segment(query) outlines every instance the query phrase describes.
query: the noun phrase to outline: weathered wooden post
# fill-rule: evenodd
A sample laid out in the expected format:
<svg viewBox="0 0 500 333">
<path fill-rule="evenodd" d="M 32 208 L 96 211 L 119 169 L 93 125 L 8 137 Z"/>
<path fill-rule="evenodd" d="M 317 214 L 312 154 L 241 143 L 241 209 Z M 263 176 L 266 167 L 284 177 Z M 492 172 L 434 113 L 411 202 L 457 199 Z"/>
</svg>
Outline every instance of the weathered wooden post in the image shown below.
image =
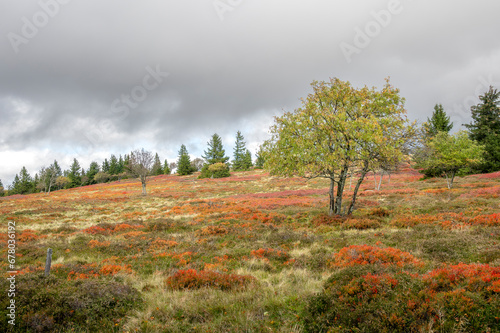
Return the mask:
<svg viewBox="0 0 500 333">
<path fill-rule="evenodd" d="M 47 251 L 47 254 L 45 268 L 45 275 L 46 277 L 49 276 L 50 272 L 52 256 L 53 251 L 50 247 Z"/>
</svg>

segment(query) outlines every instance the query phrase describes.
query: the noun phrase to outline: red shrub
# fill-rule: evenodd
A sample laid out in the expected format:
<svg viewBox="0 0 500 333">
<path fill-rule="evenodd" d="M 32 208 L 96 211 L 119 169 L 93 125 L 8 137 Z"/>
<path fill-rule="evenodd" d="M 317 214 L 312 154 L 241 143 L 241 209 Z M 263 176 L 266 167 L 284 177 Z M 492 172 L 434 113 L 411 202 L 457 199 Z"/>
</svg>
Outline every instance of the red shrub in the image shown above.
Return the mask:
<svg viewBox="0 0 500 333">
<path fill-rule="evenodd" d="M 448 291 L 461 287 L 473 292 L 480 291 L 486 289 L 495 292 L 500 292 L 500 267 L 493 267 L 486 264 L 464 264 L 460 264 L 447 266 L 443 268 L 433 270 L 422 277 L 424 281 L 428 284 L 428 289 L 438 292 L 441 291 Z"/>
<path fill-rule="evenodd" d="M 212 235 L 223 235 L 228 233 L 228 231 L 226 228 L 217 226 L 207 226 L 197 231 L 196 233 L 199 235 L 207 236 Z"/>
<path fill-rule="evenodd" d="M 93 226 L 88 228 L 87 228 L 83 230 L 83 232 L 94 235 L 97 234 L 105 235 L 110 233 L 109 230 L 103 228 L 99 226 Z"/>
<path fill-rule="evenodd" d="M 480 215 L 473 218 L 471 218 L 470 222 L 471 224 L 475 224 L 491 226 L 500 226 L 500 213 L 493 213 L 495 214 L 487 215 Z"/>
<path fill-rule="evenodd" d="M 345 219 L 338 215 L 332 215 L 332 216 L 325 214 L 320 214 L 316 216 L 311 220 L 312 224 L 317 225 L 341 225 L 344 220 Z"/>
<path fill-rule="evenodd" d="M 339 252 L 334 255 L 334 259 L 331 263 L 331 267 L 345 267 L 359 265 L 375 264 L 403 266 L 410 265 L 420 266 L 424 264 L 409 253 L 393 248 L 381 248 L 365 245 L 354 245 L 342 248 Z"/>
<path fill-rule="evenodd" d="M 286 251 L 269 248 L 263 249 L 265 248 L 259 248 L 261 249 L 251 251 L 251 255 L 257 258 L 272 260 L 276 260 L 278 261 L 285 262 L 289 260 L 290 256 Z"/>
<path fill-rule="evenodd" d="M 121 272 L 131 273 L 133 272 L 129 265 L 121 265 L 109 264 L 101 267 L 102 268 L 98 271 L 103 275 L 114 275 L 117 273 L 123 271 Z"/>
</svg>

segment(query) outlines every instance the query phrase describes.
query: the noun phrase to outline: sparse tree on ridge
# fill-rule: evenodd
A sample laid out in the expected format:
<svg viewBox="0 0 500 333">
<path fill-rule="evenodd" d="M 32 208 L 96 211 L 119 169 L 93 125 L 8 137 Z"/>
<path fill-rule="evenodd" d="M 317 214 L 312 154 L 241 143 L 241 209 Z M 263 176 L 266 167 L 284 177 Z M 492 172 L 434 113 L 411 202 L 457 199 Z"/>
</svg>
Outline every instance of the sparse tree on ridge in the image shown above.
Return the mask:
<svg viewBox="0 0 500 333">
<path fill-rule="evenodd" d="M 39 181 L 37 185 L 38 189 L 48 193 L 50 193 L 52 188 L 55 187 L 56 182 L 57 178 L 57 172 L 55 167 L 54 164 L 53 164 L 48 167 L 42 167 L 39 172 Z"/>
<path fill-rule="evenodd" d="M 440 132 L 444 132 L 448 133 L 453 127 L 453 123 L 450 122 L 450 117 L 446 113 L 442 105 L 437 103 L 434 108 L 434 111 L 430 120 L 429 117 L 426 123 L 427 137 L 433 137 Z"/>
<path fill-rule="evenodd" d="M 203 157 L 207 163 L 202 166 L 201 171 L 199 178 L 219 178 L 226 177 L 230 176 L 229 169 L 226 163 L 227 163 L 230 157 L 225 156 L 225 151 L 223 147 L 222 140 L 219 135 L 216 133 L 212 135 L 212 136 L 209 142 L 207 142 L 208 148 L 204 153 L 205 154 Z M 217 165 L 219 166 L 211 168 L 209 167 L 215 164 L 223 164 L 227 166 L 225 167 L 222 165 Z"/>
<path fill-rule="evenodd" d="M 54 171 L 56 175 L 56 177 L 62 176 L 63 174 L 62 170 L 59 165 L 57 161 L 58 160 L 54 160 L 53 165 L 52 163 Z"/>
<path fill-rule="evenodd" d="M 156 176 L 159 175 L 163 174 L 163 169 L 158 153 L 156 153 L 154 159 L 153 165 L 152 167 L 151 174 Z"/>
<path fill-rule="evenodd" d="M 140 178 L 142 186 L 142 194 L 147 196 L 146 187 L 147 177 L 150 173 L 151 167 L 153 163 L 153 156 L 151 152 L 147 151 L 143 148 L 142 149 L 131 152 L 129 160 L 129 172 L 134 176 Z"/>
<path fill-rule="evenodd" d="M 114 175 L 116 175 L 120 173 L 120 167 L 118 159 L 113 153 L 110 158 L 109 167 L 109 174 Z"/>
<path fill-rule="evenodd" d="M 86 185 L 90 185 L 95 184 L 97 183 L 95 179 L 95 177 L 100 170 L 99 165 L 97 162 L 94 161 L 90 163 L 90 164 L 88 172 L 86 174 L 87 180 Z"/>
<path fill-rule="evenodd" d="M 101 170 L 106 173 L 110 173 L 110 165 L 107 159 L 105 159 L 102 164 Z"/>
<path fill-rule="evenodd" d="M 244 168 L 248 170 L 249 169 L 253 167 L 252 156 L 251 157 L 251 152 L 247 149 L 244 156 Z"/>
<path fill-rule="evenodd" d="M 183 175 L 189 175 L 193 173 L 194 171 L 191 165 L 190 157 L 186 148 L 185 145 L 181 145 L 181 147 L 179 151 L 179 156 L 177 164 L 177 174 L 182 176 Z"/>
<path fill-rule="evenodd" d="M 381 158 L 401 159 L 403 155 L 403 148 L 407 140 L 407 133 L 411 133 L 404 107 L 404 100 L 399 94 L 399 90 L 391 86 L 388 81 L 381 91 L 366 87 L 358 89 L 351 86 L 349 82 L 344 82 L 338 79 L 332 79 L 328 82 L 312 82 L 313 92 L 303 101 L 303 105 L 292 113 L 288 112 L 282 116 L 275 118 L 275 123 L 270 130 L 272 137 L 265 144 L 265 166 L 273 175 L 290 176 L 295 175 L 310 178 L 322 177 L 330 180 L 329 201 L 329 214 L 344 214 L 342 203 L 347 176 L 354 170 L 358 171 L 359 175 L 347 213 L 351 214 L 355 206 L 357 193 L 362 182 L 368 171 L 378 167 Z M 337 190 L 334 196 L 335 185 Z"/>
<path fill-rule="evenodd" d="M 429 154 L 421 159 L 417 159 L 417 167 L 426 168 L 430 168 L 439 174 L 443 175 L 446 179 L 448 188 L 451 189 L 456 175 L 464 174 L 470 171 L 470 169 L 478 165 L 483 161 L 484 147 L 479 145 L 474 141 L 470 139 L 465 131 L 460 131 L 454 135 L 450 135 L 445 132 L 440 132 L 429 141 Z"/>
<path fill-rule="evenodd" d="M 201 158 L 196 158 L 192 161 L 191 162 L 191 166 L 192 166 L 194 171 L 200 171 L 205 163 L 203 159 Z"/>
<path fill-rule="evenodd" d="M 33 179 L 27 170 L 26 167 L 23 166 L 21 170 L 19 175 L 16 174 L 13 182 L 10 189 L 9 190 L 9 194 L 29 194 L 34 192 L 35 186 Z"/>
<path fill-rule="evenodd" d="M 245 156 L 247 151 L 245 144 L 244 138 L 240 131 L 237 131 L 235 146 L 233 151 L 234 155 L 234 159 L 232 162 L 232 169 L 236 171 L 247 170 L 251 167 L 248 164 L 248 160 L 245 160 Z M 250 158 L 250 163 L 251 161 L 251 156 Z"/>
<path fill-rule="evenodd" d="M 203 159 L 205 159 L 208 164 L 221 163 L 226 163 L 229 159 L 229 157 L 225 156 L 225 150 L 224 150 L 221 137 L 216 133 L 211 136 L 211 140 L 207 142 L 208 148 L 204 153 Z"/>
<path fill-rule="evenodd" d="M 167 161 L 167 159 L 165 159 L 163 167 L 163 174 L 168 175 L 171 173 L 171 170 Z"/>
<path fill-rule="evenodd" d="M 76 187 L 81 186 L 82 182 L 81 173 L 81 167 L 79 163 L 75 157 L 74 160 L 70 168 L 70 170 L 68 174 L 68 177 L 70 181 L 69 187 L 72 188 Z"/>
<path fill-rule="evenodd" d="M 476 141 L 480 144 L 484 146 L 485 150 L 483 162 L 479 167 L 482 172 L 492 172 L 500 170 L 500 91 L 490 86 L 488 91 L 479 97 L 481 102 L 477 105 L 471 107 L 472 119 L 472 123 L 464 125 L 470 130 L 470 138 Z"/>
<path fill-rule="evenodd" d="M 0 197 L 4 196 L 5 193 L 3 184 L 1 180 L 0 181 Z"/>
<path fill-rule="evenodd" d="M 259 148 L 259 149 L 256 154 L 256 157 L 255 168 L 260 169 L 261 169 L 264 167 L 264 163 L 265 161 L 263 156 L 264 156 L 263 146 L 261 145 Z"/>
</svg>

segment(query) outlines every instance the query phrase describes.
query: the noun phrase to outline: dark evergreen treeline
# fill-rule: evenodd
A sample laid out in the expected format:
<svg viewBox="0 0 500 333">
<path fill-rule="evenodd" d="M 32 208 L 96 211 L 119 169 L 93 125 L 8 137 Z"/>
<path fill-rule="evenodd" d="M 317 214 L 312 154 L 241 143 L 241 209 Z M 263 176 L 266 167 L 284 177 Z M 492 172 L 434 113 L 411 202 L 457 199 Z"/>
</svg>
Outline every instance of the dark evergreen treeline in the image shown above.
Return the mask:
<svg viewBox="0 0 500 333">
<path fill-rule="evenodd" d="M 16 175 L 12 184 L 5 190 L 0 179 L 0 196 L 7 195 L 47 192 L 58 190 L 109 182 L 133 177 L 129 167 L 130 154 L 117 156 L 113 154 L 101 163 L 94 161 L 86 168 L 82 167 L 79 161 L 75 158 L 69 169 L 63 171 L 56 160 L 47 167 L 43 167 L 32 177 L 24 165 L 20 172 Z M 221 138 L 217 134 L 213 135 L 203 158 L 196 158 L 191 161 L 189 154 L 185 145 L 181 145 L 177 162 L 168 163 L 167 159 L 161 160 L 157 152 L 154 157 L 154 161 L 148 174 L 153 176 L 170 174 L 174 168 L 178 175 L 188 175 L 201 170 L 200 178 L 213 178 L 226 177 L 230 175 L 229 170 L 240 171 L 254 167 L 250 151 L 246 148 L 243 135 L 238 130 L 236 138 L 236 146 L 234 152 L 234 160 L 229 164 L 229 157 L 225 156 Z M 257 153 L 256 168 L 262 168 L 264 161 L 262 155 L 262 148 Z"/>
</svg>

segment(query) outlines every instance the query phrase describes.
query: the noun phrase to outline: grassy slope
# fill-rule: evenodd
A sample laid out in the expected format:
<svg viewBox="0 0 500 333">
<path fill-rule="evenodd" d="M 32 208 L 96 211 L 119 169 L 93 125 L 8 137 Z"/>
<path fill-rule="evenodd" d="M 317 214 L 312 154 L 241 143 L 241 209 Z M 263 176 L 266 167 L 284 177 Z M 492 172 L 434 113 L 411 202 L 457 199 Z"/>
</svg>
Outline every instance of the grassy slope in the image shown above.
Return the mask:
<svg viewBox="0 0 500 333">
<path fill-rule="evenodd" d="M 458 179 L 453 190 L 445 190 L 445 180 L 435 179 L 421 181 L 417 173 L 407 170 L 393 177 L 389 185 L 386 175 L 380 191 L 374 191 L 373 177 L 367 179 L 362 186 L 357 209 L 352 219 L 333 221 L 315 217 L 327 208 L 327 182 L 322 180 L 284 179 L 271 177 L 262 171 L 234 173 L 231 178 L 198 180 L 193 176 L 157 176 L 148 181 L 148 197 L 142 197 L 140 183 L 131 180 L 35 195 L 0 198 L 2 259 L 6 257 L 6 226 L 9 219 L 17 222 L 18 262 L 23 274 L 38 274 L 43 270 L 46 248 L 53 248 L 53 274 L 63 279 L 117 279 L 139 290 L 145 305 L 132 311 L 116 325 L 123 331 L 168 332 L 198 331 L 203 332 L 249 332 L 256 331 L 299 332 L 303 330 L 300 316 L 308 296 L 320 291 L 327 278 L 337 269 L 329 265 L 334 253 L 350 245 L 363 244 L 397 248 L 410 253 L 424 262 L 426 271 L 446 263 L 488 263 L 494 266 L 500 266 L 500 218 L 491 215 L 500 212 L 500 174 L 470 176 Z M 241 290 L 225 291 L 214 288 L 204 288 L 192 290 L 173 290 L 165 285 L 165 279 L 180 269 L 208 270 L 256 277 L 256 282 Z M 1 260 L 0 265 L 3 271 L 7 270 L 7 260 Z"/>
</svg>

